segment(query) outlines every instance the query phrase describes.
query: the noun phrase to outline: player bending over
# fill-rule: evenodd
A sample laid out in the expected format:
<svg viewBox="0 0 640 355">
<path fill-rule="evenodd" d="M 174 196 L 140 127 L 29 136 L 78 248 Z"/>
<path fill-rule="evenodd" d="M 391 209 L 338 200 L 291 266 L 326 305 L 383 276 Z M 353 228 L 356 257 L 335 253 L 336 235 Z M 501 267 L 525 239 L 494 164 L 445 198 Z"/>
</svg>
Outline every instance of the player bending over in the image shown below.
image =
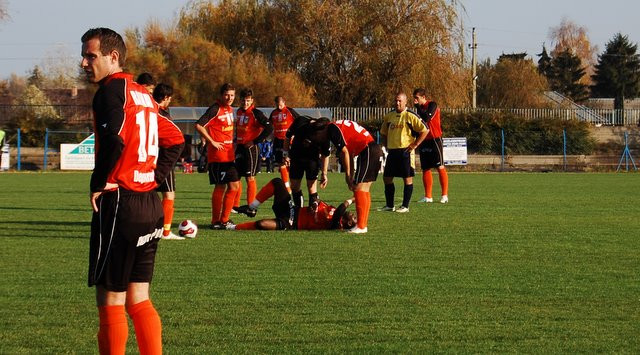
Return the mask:
<svg viewBox="0 0 640 355">
<path fill-rule="evenodd" d="M 274 219 L 264 219 L 253 222 L 248 222 L 236 225 L 234 229 L 241 230 L 288 230 L 292 229 L 303 230 L 320 230 L 343 229 L 352 229 L 356 224 L 356 218 L 352 213 L 347 211 L 348 206 L 353 203 L 353 198 L 348 199 L 337 207 L 329 205 L 323 201 L 318 201 L 318 206 L 315 212 L 309 207 L 296 208 L 284 183 L 281 178 L 274 178 L 261 189 L 256 196 L 256 199 L 249 205 L 240 206 L 239 211 L 250 217 L 256 216 L 258 206 L 273 196 L 274 198 L 272 209 L 275 215 Z"/>
</svg>

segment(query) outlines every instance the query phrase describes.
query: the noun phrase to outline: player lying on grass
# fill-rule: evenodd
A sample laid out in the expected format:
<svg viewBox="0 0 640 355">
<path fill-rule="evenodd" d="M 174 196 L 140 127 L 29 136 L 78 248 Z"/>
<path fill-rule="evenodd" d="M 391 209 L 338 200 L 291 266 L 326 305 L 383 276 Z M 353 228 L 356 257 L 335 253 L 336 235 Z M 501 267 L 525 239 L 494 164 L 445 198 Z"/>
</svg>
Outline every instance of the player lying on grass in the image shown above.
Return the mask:
<svg viewBox="0 0 640 355">
<path fill-rule="evenodd" d="M 307 230 L 352 229 L 356 224 L 356 219 L 353 213 L 347 211 L 348 206 L 352 204 L 353 198 L 348 199 L 337 207 L 329 205 L 320 199 L 315 213 L 310 207 L 299 207 L 295 206 L 283 180 L 279 178 L 274 178 L 259 191 L 254 201 L 249 205 L 239 206 L 239 212 L 251 217 L 256 215 L 258 206 L 273 196 L 274 200 L 272 208 L 276 217 L 271 219 L 262 219 L 255 222 L 248 222 L 236 225 L 233 229 L 240 230 L 288 230 L 292 229 Z"/>
</svg>

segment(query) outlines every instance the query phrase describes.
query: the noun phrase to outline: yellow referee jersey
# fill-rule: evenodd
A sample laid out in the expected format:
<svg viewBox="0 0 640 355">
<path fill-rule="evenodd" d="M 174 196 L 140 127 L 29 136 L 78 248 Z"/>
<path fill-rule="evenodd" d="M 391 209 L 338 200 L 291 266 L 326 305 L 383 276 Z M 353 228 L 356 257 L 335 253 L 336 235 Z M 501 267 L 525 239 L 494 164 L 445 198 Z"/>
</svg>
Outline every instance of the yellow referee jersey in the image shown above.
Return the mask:
<svg viewBox="0 0 640 355">
<path fill-rule="evenodd" d="M 386 136 L 387 144 L 387 149 L 395 149 L 406 148 L 417 139 L 412 136 L 412 132 L 422 133 L 427 129 L 421 119 L 416 115 L 405 109 L 403 112 L 399 113 L 394 110 L 388 113 L 384 117 L 380 133 Z"/>
</svg>

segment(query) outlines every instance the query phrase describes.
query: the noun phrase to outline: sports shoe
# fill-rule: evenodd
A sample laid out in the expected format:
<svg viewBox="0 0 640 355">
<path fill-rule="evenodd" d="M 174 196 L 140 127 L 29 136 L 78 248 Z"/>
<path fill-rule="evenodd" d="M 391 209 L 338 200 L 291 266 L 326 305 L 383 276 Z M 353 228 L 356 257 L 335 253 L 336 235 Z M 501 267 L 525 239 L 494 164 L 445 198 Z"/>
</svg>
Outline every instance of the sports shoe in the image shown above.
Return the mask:
<svg viewBox="0 0 640 355">
<path fill-rule="evenodd" d="M 243 214 L 247 215 L 249 217 L 255 217 L 257 213 L 257 209 L 254 209 L 252 208 L 248 205 L 242 205 L 237 208 L 237 212 Z"/>
<path fill-rule="evenodd" d="M 175 234 L 171 232 L 169 234 L 165 236 L 164 234 L 162 237 L 162 239 L 167 240 L 183 240 L 186 238 Z"/>
<path fill-rule="evenodd" d="M 238 207 L 234 207 L 236 206 L 232 207 L 231 212 L 232 213 L 236 214 L 239 213 L 240 213 L 238 209 L 240 208 Z"/>
<path fill-rule="evenodd" d="M 419 203 L 433 203 L 433 198 L 424 197 L 418 201 L 416 202 Z"/>
<path fill-rule="evenodd" d="M 349 233 L 360 234 L 363 234 L 368 232 L 368 228 L 366 227 L 361 229 L 356 226 L 357 227 L 355 227 L 346 231 Z"/>
<path fill-rule="evenodd" d="M 234 222 L 230 220 L 229 220 L 226 222 L 221 223 L 222 228 L 220 229 L 229 230 L 234 230 L 236 226 Z"/>
<path fill-rule="evenodd" d="M 395 212 L 400 213 L 405 213 L 409 212 L 409 208 L 404 206 L 402 206 L 398 208 L 395 211 Z"/>
<path fill-rule="evenodd" d="M 449 199 L 448 201 L 448 197 L 447 195 L 443 195 L 441 198 L 440 203 L 444 204 L 447 203 L 448 203 Z"/>
<path fill-rule="evenodd" d="M 392 212 L 396 210 L 395 207 L 383 206 L 385 207 L 381 207 L 376 210 L 381 211 Z"/>
</svg>

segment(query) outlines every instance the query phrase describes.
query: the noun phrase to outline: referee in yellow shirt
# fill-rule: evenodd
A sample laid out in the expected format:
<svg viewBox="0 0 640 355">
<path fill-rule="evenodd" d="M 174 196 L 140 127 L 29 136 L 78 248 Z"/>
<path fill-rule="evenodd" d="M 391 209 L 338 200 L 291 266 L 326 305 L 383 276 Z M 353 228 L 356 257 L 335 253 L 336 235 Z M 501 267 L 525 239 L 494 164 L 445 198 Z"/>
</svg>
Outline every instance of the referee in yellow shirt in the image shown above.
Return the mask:
<svg viewBox="0 0 640 355">
<path fill-rule="evenodd" d="M 382 142 L 388 152 L 383 177 L 385 188 L 386 205 L 378 210 L 383 211 L 395 211 L 399 213 L 405 213 L 409 211 L 409 205 L 413 190 L 413 177 L 415 173 L 415 158 L 414 151 L 426 137 L 428 133 L 428 129 L 419 117 L 407 110 L 407 95 L 400 91 L 395 97 L 395 109 L 384 116 L 380 133 Z M 393 177 L 401 177 L 404 181 L 403 203 L 398 209 L 394 207 L 395 186 L 393 182 Z"/>
</svg>

